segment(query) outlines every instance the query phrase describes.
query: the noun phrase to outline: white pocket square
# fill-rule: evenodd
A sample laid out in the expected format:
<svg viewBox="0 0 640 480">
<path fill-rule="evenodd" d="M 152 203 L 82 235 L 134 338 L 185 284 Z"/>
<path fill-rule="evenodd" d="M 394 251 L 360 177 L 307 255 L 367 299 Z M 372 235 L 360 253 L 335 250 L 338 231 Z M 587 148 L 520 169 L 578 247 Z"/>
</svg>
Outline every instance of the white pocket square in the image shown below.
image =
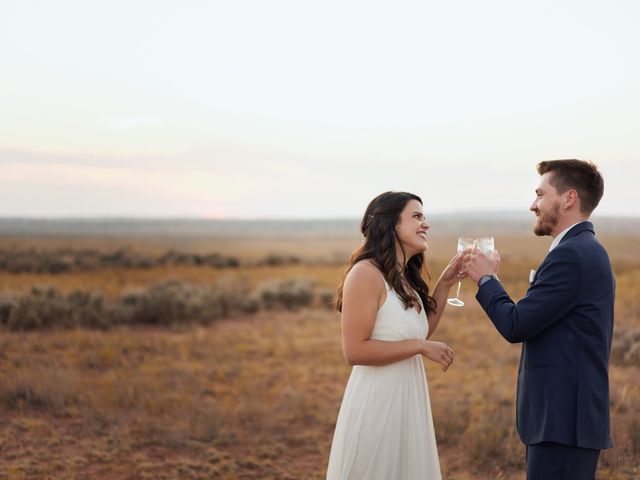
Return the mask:
<svg viewBox="0 0 640 480">
<path fill-rule="evenodd" d="M 529 275 L 529 283 L 532 283 L 534 279 L 536 274 L 536 270 L 531 269 Z"/>
</svg>

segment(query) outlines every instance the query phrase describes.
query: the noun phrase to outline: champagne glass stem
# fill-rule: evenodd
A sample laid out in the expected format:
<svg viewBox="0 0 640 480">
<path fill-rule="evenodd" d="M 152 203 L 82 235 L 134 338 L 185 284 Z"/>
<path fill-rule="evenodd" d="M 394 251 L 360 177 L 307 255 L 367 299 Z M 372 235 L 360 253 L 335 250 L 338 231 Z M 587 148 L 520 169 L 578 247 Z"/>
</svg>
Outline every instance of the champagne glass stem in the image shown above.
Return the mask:
<svg viewBox="0 0 640 480">
<path fill-rule="evenodd" d="M 457 298 L 459 299 L 461 286 L 461 281 L 459 281 L 457 286 L 457 290 L 456 297 Z"/>
</svg>

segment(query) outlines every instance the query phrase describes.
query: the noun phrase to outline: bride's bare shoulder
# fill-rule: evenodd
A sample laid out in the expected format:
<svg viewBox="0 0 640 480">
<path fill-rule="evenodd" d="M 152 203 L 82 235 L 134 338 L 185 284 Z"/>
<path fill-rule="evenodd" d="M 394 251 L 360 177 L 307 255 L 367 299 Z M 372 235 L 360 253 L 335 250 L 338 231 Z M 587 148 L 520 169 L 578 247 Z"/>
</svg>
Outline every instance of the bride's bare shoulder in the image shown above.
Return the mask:
<svg viewBox="0 0 640 480">
<path fill-rule="evenodd" d="M 377 267 L 374 262 L 368 260 L 364 260 L 355 264 L 348 273 L 344 283 L 344 294 L 345 302 L 349 303 L 351 301 L 361 306 L 370 300 L 376 303 L 378 310 L 386 299 L 387 293 L 387 289 L 384 278 L 381 271 Z"/>
<path fill-rule="evenodd" d="M 374 261 L 367 259 L 360 261 L 353 266 L 347 275 L 346 282 L 363 282 L 370 285 L 384 286 L 384 282 L 382 273 Z"/>
</svg>

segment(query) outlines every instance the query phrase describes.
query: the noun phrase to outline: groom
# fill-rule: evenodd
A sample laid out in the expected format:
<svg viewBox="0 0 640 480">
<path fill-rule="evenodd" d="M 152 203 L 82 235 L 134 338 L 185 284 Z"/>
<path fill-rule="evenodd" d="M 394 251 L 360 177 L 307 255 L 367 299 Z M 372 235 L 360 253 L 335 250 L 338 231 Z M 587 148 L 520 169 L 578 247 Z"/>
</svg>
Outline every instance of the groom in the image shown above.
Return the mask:
<svg viewBox="0 0 640 480">
<path fill-rule="evenodd" d="M 536 215 L 534 233 L 539 236 L 550 235 L 553 239 L 548 254 L 534 275 L 526 295 L 515 304 L 498 280 L 499 256 L 496 252 L 491 259 L 477 249 L 465 253 L 463 272 L 478 283 L 479 288 L 476 298 L 502 336 L 511 343 L 523 342 L 518 376 L 516 417 L 519 435 L 526 446 L 527 480 L 559 479 L 574 480 L 594 480 L 600 450 L 612 447 L 610 432 L 608 367 L 613 329 L 615 282 L 607 252 L 596 239 L 593 226 L 588 220 L 603 195 L 603 179 L 594 164 L 578 160 L 541 161 L 536 168 L 542 179 L 536 191 L 536 198 L 530 208 Z"/>
</svg>

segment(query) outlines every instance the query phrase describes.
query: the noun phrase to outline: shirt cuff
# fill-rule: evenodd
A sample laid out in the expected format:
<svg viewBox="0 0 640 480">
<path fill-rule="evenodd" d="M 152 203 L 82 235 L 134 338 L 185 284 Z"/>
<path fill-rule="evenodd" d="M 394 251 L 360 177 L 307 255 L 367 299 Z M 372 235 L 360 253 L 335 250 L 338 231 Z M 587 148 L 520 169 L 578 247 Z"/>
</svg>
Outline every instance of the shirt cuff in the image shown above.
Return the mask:
<svg viewBox="0 0 640 480">
<path fill-rule="evenodd" d="M 488 275 L 483 275 L 478 281 L 478 287 L 482 287 L 485 283 L 492 279 L 499 280 L 497 276 L 492 274 L 486 274 Z"/>
</svg>

